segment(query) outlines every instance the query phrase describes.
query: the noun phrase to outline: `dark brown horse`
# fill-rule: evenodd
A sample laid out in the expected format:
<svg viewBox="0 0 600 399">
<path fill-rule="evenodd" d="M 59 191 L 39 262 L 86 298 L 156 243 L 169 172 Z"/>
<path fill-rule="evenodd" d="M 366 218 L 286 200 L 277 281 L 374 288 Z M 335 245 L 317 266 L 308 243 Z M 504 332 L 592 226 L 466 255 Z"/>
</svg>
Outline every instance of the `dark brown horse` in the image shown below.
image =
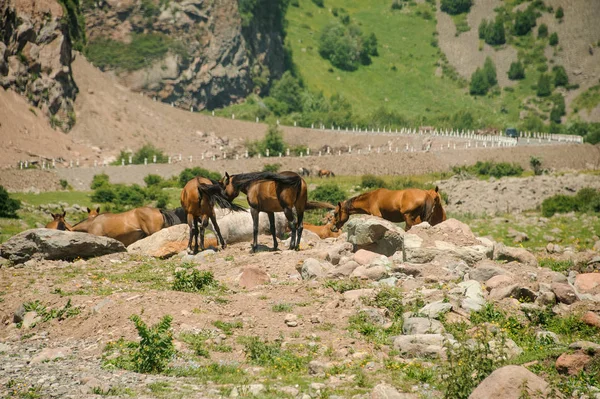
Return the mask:
<svg viewBox="0 0 600 399">
<path fill-rule="evenodd" d="M 174 211 L 168 211 L 150 207 L 140 207 L 119 214 L 104 213 L 97 216 L 90 222 L 87 228 L 87 232 L 91 234 L 113 238 L 121 242 L 126 246 L 155 233 L 163 228 L 177 224 L 184 223 L 183 209 L 178 208 Z"/>
<path fill-rule="evenodd" d="M 435 189 L 427 190 L 416 189 L 396 190 L 390 190 L 382 188 L 356 196 L 337 205 L 334 212 L 333 231 L 339 230 L 352 214 L 368 214 L 380 217 L 396 223 L 405 222 L 405 228 L 406 232 L 414 225 L 427 220 L 432 226 L 440 223 L 446 219 L 446 215 L 441 203 L 441 198 L 436 185 Z"/>
<path fill-rule="evenodd" d="M 289 224 L 291 232 L 290 249 L 299 249 L 303 228 L 304 210 L 325 208 L 332 209 L 332 205 L 320 202 L 307 202 L 307 184 L 296 172 L 286 171 L 281 173 L 259 172 L 240 174 L 229 176 L 227 172 L 220 182 L 225 190 L 227 197 L 231 201 L 242 192 L 246 194 L 253 221 L 253 234 L 252 253 L 258 249 L 258 225 L 260 212 L 267 212 L 270 224 L 270 229 L 273 239 L 273 249 L 276 250 L 278 246 L 275 228 L 274 212 L 284 212 Z"/>
<path fill-rule="evenodd" d="M 49 222 L 45 227 L 45 228 L 50 229 L 55 229 L 65 231 L 72 231 L 73 229 L 71 225 L 70 225 L 65 221 L 66 211 L 65 212 L 64 209 L 62 214 L 58 213 L 55 214 L 51 213 L 52 218 L 53 216 L 53 221 Z"/>
<path fill-rule="evenodd" d="M 84 220 L 72 226 L 72 231 L 82 232 L 86 232 L 93 221 L 100 213 L 100 207 L 99 207 L 95 209 L 93 209 L 87 208 L 88 217 Z"/>
<path fill-rule="evenodd" d="M 330 170 L 320 169 L 318 172 L 318 176 L 321 178 L 326 177 L 335 177 L 335 174 Z"/>
<path fill-rule="evenodd" d="M 188 249 L 192 252 L 192 239 L 195 238 L 194 254 L 198 252 L 198 236 L 200 236 L 200 250 L 204 251 L 205 247 L 204 244 L 205 228 L 207 227 L 209 219 L 212 223 L 216 234 L 224 250 L 226 248 L 226 244 L 221 234 L 214 211 L 215 204 L 222 208 L 229 209 L 235 211 L 245 211 L 245 209 L 232 203 L 226 198 L 222 186 L 216 182 L 203 177 L 197 177 L 187 182 L 180 195 L 180 200 L 182 207 L 186 213 L 186 219 L 190 229 L 190 235 L 188 245 Z M 197 227 L 200 220 L 200 228 Z"/>
</svg>

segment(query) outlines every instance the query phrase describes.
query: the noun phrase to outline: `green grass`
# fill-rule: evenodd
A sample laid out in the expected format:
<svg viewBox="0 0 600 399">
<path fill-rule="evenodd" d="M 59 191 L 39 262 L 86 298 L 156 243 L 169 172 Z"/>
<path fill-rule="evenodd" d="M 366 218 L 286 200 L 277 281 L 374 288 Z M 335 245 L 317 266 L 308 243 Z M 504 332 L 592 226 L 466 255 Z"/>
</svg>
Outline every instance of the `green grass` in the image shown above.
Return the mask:
<svg viewBox="0 0 600 399">
<path fill-rule="evenodd" d="M 469 25 L 467 20 L 468 14 L 466 13 L 460 13 L 462 14 L 453 15 L 451 16 L 455 24 L 457 32 L 457 36 L 464 32 L 470 31 L 471 27 Z"/>
<path fill-rule="evenodd" d="M 82 206 L 92 205 L 90 197 L 91 192 L 81 191 L 51 191 L 47 192 L 42 192 L 38 194 L 30 193 L 11 193 L 11 197 L 35 206 L 46 204 L 58 204 L 60 202 L 68 203 L 69 205 L 78 204 Z"/>
<path fill-rule="evenodd" d="M 590 111 L 597 106 L 600 102 L 600 85 L 595 85 L 583 92 L 574 100 L 572 104 L 572 108 L 580 110 L 585 109 L 588 111 Z"/>
</svg>

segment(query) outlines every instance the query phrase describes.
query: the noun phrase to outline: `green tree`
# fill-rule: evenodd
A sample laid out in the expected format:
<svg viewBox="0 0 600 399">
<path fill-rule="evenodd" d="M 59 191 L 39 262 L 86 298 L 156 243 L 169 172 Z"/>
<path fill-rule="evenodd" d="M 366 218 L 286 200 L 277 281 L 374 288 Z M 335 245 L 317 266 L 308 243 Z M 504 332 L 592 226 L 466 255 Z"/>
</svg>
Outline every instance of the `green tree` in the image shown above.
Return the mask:
<svg viewBox="0 0 600 399">
<path fill-rule="evenodd" d="M 0 184 L 0 217 L 13 218 L 17 218 L 16 212 L 21 206 L 21 201 L 11 198 L 10 198 L 9 194 L 4 187 Z"/>
<path fill-rule="evenodd" d="M 482 19 L 478 29 L 478 33 L 479 39 L 485 40 L 486 36 L 488 29 L 489 23 L 486 19 Z"/>
<path fill-rule="evenodd" d="M 511 63 L 508 73 L 508 76 L 510 80 L 520 80 L 525 78 L 525 71 L 522 63 L 518 61 Z"/>
<path fill-rule="evenodd" d="M 485 43 L 492 45 L 500 45 L 506 43 L 505 30 L 503 20 L 497 15 L 495 22 L 487 25 L 487 29 L 485 33 Z"/>
<path fill-rule="evenodd" d="M 540 97 L 545 97 L 550 95 L 552 91 L 551 83 L 551 79 L 549 75 L 545 74 L 541 74 L 538 80 L 536 94 Z"/>
<path fill-rule="evenodd" d="M 563 6 L 559 6 L 556 11 L 555 14 L 555 18 L 558 19 L 562 19 L 564 16 L 564 11 L 562 7 Z"/>
<path fill-rule="evenodd" d="M 516 16 L 515 14 L 514 31 L 515 35 L 519 36 L 523 36 L 529 33 L 536 24 L 536 17 L 534 12 L 532 8 L 528 8 L 524 11 L 517 11 Z"/>
<path fill-rule="evenodd" d="M 485 95 L 489 88 L 489 86 L 485 71 L 484 71 L 477 67 L 477 70 L 472 74 L 470 86 L 470 94 L 475 95 Z"/>
<path fill-rule="evenodd" d="M 538 29 L 538 37 L 540 38 L 544 38 L 548 36 L 548 28 L 546 24 L 541 24 Z"/>
<path fill-rule="evenodd" d="M 271 156 L 275 156 L 285 151 L 285 144 L 282 133 L 276 125 L 271 125 L 268 129 L 264 139 L 264 148 L 269 150 Z"/>
<path fill-rule="evenodd" d="M 90 186 L 91 189 L 94 190 L 102 186 L 110 184 L 109 183 L 109 177 L 107 174 L 103 173 L 102 174 L 94 175 Z"/>
<path fill-rule="evenodd" d="M 497 76 L 496 69 L 495 65 L 490 57 L 486 57 L 484 64 L 483 70 L 485 74 L 488 83 L 488 87 L 491 87 L 497 84 Z"/>
<path fill-rule="evenodd" d="M 293 112 L 300 111 L 301 107 L 301 95 L 302 90 L 299 81 L 287 70 L 282 76 L 273 86 L 270 92 L 270 94 L 273 98 L 282 103 L 287 105 L 287 112 Z"/>
<path fill-rule="evenodd" d="M 568 76 L 564 67 L 562 66 L 555 66 L 553 67 L 554 77 L 554 84 L 556 87 L 561 86 L 567 86 L 569 82 L 568 81 Z"/>
<path fill-rule="evenodd" d="M 133 164 L 144 164 L 145 160 L 149 163 L 153 163 L 153 157 L 156 156 L 156 163 L 168 163 L 168 157 L 162 151 L 151 144 L 146 144 L 133 154 L 132 161 Z"/>
<path fill-rule="evenodd" d="M 147 187 L 160 185 L 163 181 L 163 178 L 159 175 L 154 174 L 150 174 L 144 177 L 144 183 L 145 181 Z"/>
<path fill-rule="evenodd" d="M 549 43 L 551 46 L 555 46 L 557 45 L 559 41 L 558 34 L 555 32 L 554 32 L 550 35 L 549 39 Z"/>
<path fill-rule="evenodd" d="M 556 124 L 560 124 L 562 116 L 566 115 L 566 107 L 564 98 L 561 93 L 557 93 L 552 96 L 552 100 L 554 104 L 550 114 L 550 120 Z"/>
<path fill-rule="evenodd" d="M 451 15 L 455 15 L 463 13 L 468 13 L 473 3 L 472 0 L 441 0 L 441 10 Z"/>
</svg>

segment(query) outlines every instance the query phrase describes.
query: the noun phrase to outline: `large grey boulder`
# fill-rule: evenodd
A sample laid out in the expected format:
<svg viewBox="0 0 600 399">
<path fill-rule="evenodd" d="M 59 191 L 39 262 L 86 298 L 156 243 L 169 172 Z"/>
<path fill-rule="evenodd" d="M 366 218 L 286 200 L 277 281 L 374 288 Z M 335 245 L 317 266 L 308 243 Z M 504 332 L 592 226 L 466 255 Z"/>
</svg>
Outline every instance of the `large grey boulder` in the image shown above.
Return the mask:
<svg viewBox="0 0 600 399">
<path fill-rule="evenodd" d="M 525 397 L 532 398 L 546 398 L 549 393 L 549 387 L 547 382 L 524 367 L 511 365 L 496 370 L 480 383 L 478 387 L 470 394 L 469 399 L 486 399 L 490 398 L 505 399 L 517 399 Z"/>
<path fill-rule="evenodd" d="M 383 219 L 374 217 L 358 217 L 350 220 L 345 226 L 348 234 L 348 242 L 352 243 L 357 249 L 364 249 L 384 255 L 389 256 L 402 249 L 404 231 L 392 223 Z"/>
<path fill-rule="evenodd" d="M 494 262 L 490 260 L 483 260 L 485 261 L 478 262 L 473 269 L 469 271 L 469 275 L 470 279 L 479 281 L 480 282 L 484 282 L 497 275 L 503 275 L 508 274 L 507 271 L 500 267 Z"/>
<path fill-rule="evenodd" d="M 446 342 L 450 343 L 455 342 L 451 335 L 445 336 L 441 334 L 416 334 L 414 335 L 404 335 L 398 336 L 394 339 L 393 344 L 394 348 L 398 350 L 403 355 L 415 357 L 445 357 L 445 345 Z"/>
<path fill-rule="evenodd" d="M 501 243 L 497 243 L 494 245 L 493 260 L 499 260 L 514 261 L 536 267 L 539 265 L 536 258 L 533 254 L 522 248 L 508 247 Z"/>
<path fill-rule="evenodd" d="M 440 334 L 446 332 L 441 322 L 437 320 L 424 317 L 409 317 L 404 320 L 403 327 L 403 334 L 407 335 L 422 334 Z"/>
<path fill-rule="evenodd" d="M 253 221 L 250 212 L 232 212 L 227 210 L 217 209 L 215 211 L 219 227 L 222 235 L 226 243 L 235 243 L 249 241 L 253 239 Z M 288 230 L 288 222 L 285 216 L 282 212 L 277 212 L 275 215 L 276 234 L 280 237 Z M 259 234 L 266 234 L 270 235 L 270 224 L 268 219 L 268 215 L 264 213 L 260 213 L 259 218 Z M 209 228 L 214 231 L 214 226 L 209 221 Z"/>
<path fill-rule="evenodd" d="M 66 260 L 72 260 L 78 258 L 88 258 L 126 251 L 124 245 L 120 242 L 111 238 L 97 236 L 85 233 L 63 231 L 51 229 L 39 228 L 25 231 L 12 237 L 0 247 L 0 255 L 16 264 L 25 262 L 31 259 Z"/>
<path fill-rule="evenodd" d="M 403 242 L 403 261 L 411 263 L 422 264 L 431 262 L 436 258 L 441 256 L 457 258 L 464 261 L 469 265 L 473 265 L 485 259 L 491 258 L 492 252 L 492 248 L 484 243 L 474 245 L 462 246 L 457 245 L 450 242 L 436 240 L 432 243 L 429 243 L 416 234 L 405 234 Z"/>
</svg>

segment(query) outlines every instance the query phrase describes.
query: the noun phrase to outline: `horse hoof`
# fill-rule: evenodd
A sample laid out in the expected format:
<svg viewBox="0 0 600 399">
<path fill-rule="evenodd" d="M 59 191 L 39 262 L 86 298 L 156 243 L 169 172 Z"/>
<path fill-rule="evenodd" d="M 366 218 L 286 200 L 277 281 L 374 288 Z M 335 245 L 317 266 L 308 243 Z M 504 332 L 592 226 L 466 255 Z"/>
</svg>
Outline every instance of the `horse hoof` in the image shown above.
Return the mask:
<svg viewBox="0 0 600 399">
<path fill-rule="evenodd" d="M 224 250 L 228 247 L 227 246 L 226 244 L 223 244 L 221 248 Z"/>
</svg>

